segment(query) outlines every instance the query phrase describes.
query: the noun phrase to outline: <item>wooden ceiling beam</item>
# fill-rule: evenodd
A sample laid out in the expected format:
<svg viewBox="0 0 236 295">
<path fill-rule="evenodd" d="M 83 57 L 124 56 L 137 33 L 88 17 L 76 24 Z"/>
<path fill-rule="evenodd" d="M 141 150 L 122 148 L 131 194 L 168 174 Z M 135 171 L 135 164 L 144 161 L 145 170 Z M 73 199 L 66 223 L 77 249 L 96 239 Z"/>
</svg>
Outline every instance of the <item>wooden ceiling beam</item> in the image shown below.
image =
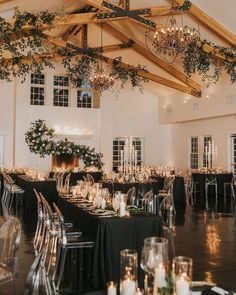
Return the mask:
<svg viewBox="0 0 236 295">
<path fill-rule="evenodd" d="M 0 0 L 0 4 L 1 4 L 13 1 L 14 0 Z"/>
<path fill-rule="evenodd" d="M 189 8 L 188 13 L 192 16 L 200 23 L 206 27 L 217 36 L 227 43 L 231 45 L 235 45 L 236 43 L 236 36 L 220 24 L 206 13 L 195 5 L 196 4 L 191 3 L 190 10 Z M 186 1 L 184 0 L 175 0 L 176 4 L 181 5 Z"/>
<path fill-rule="evenodd" d="M 139 76 L 143 77 L 155 82 L 166 86 L 182 92 L 190 94 L 194 96 L 198 97 L 200 96 L 200 92 L 187 85 L 184 85 L 173 81 L 168 79 L 149 72 L 147 72 L 143 70 L 140 70 L 137 72 Z M 55 37 L 49 36 L 47 37 L 48 41 L 57 46 L 64 48 L 68 48 L 68 42 L 59 39 Z M 132 68 L 136 69 L 135 67 L 121 62 L 121 66 L 125 68 Z M 114 60 L 112 58 L 106 57 L 106 62 L 111 66 Z"/>
<path fill-rule="evenodd" d="M 132 48 L 138 53 L 142 55 L 145 58 L 149 60 L 156 65 L 183 83 L 196 90 L 197 91 L 201 92 L 201 86 L 197 83 L 191 79 L 190 79 L 183 73 L 172 65 L 168 64 L 160 58 L 155 55 L 140 42 L 132 37 L 132 41 L 134 42 L 134 43 Z M 103 26 L 103 28 L 108 31 L 114 36 L 123 42 L 128 42 L 131 38 L 128 34 L 129 33 L 125 32 L 113 24 L 107 24 Z"/>
</svg>

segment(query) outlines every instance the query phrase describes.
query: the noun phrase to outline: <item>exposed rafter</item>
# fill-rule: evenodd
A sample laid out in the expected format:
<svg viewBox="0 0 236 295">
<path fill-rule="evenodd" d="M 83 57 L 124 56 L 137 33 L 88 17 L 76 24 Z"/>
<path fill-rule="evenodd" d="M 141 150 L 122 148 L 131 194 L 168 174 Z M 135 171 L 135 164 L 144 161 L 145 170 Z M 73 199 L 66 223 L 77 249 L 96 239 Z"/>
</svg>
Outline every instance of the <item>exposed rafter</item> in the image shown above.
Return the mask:
<svg viewBox="0 0 236 295">
<path fill-rule="evenodd" d="M 202 24 L 206 27 L 212 32 L 223 40 L 227 43 L 231 45 L 235 45 L 236 43 L 236 36 L 225 28 L 215 20 L 211 17 L 208 15 L 194 4 L 192 3 L 188 11 L 198 22 Z M 175 0 L 176 4 L 179 5 L 183 5 L 185 1 L 186 0 Z"/>
<path fill-rule="evenodd" d="M 133 49 L 156 65 L 161 68 L 174 77 L 183 83 L 187 85 L 192 88 L 195 91 L 201 92 L 201 86 L 197 83 L 190 79 L 184 74 L 176 68 L 169 64 L 168 64 L 148 50 L 145 45 L 144 45 L 136 39 L 132 38 L 133 42 L 134 42 Z M 109 24 L 108 26 L 107 24 L 103 26 L 105 30 L 107 30 L 113 34 L 113 35 L 123 42 L 128 42 L 126 41 L 130 39 L 130 37 L 127 32 L 125 32 L 113 24 Z"/>
<path fill-rule="evenodd" d="M 199 97 L 201 93 L 197 90 L 190 87 L 186 85 L 181 84 L 168 79 L 149 72 L 147 72 L 143 70 L 140 70 L 137 72 L 139 76 L 144 77 L 150 80 L 155 82 L 166 86 L 182 92 L 190 94 L 194 96 Z M 65 48 L 66 48 L 70 47 L 69 43 L 65 41 L 59 39 L 55 37 L 49 36 L 47 38 L 48 42 L 49 41 L 53 44 L 60 47 Z M 106 57 L 106 62 L 111 65 L 113 65 L 112 64 L 114 60 L 112 58 Z M 131 67 L 133 67 L 129 65 L 124 63 L 121 63 L 124 68 Z M 77 49 L 82 50 L 78 47 L 74 46 L 74 48 L 79 48 Z"/>
</svg>

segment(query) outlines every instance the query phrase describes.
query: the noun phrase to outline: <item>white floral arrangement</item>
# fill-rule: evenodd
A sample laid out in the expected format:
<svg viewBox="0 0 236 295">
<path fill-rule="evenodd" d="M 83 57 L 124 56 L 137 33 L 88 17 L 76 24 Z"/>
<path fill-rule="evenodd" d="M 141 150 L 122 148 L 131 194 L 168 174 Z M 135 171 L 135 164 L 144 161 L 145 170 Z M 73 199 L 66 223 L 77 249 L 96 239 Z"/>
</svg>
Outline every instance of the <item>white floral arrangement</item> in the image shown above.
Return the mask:
<svg viewBox="0 0 236 295">
<path fill-rule="evenodd" d="M 30 151 L 35 154 L 39 154 L 41 158 L 47 155 L 54 154 L 59 155 L 64 154 L 68 154 L 76 156 L 83 161 L 85 168 L 90 167 L 95 167 L 102 170 L 103 164 L 102 159 L 103 155 L 100 153 L 95 152 L 95 149 L 84 145 L 79 145 L 75 143 L 70 141 L 66 137 L 64 140 L 56 141 L 52 140 L 55 138 L 56 134 L 54 129 L 47 127 L 45 120 L 39 119 L 32 123 L 30 128 L 25 134 L 25 141 L 28 146 Z"/>
</svg>

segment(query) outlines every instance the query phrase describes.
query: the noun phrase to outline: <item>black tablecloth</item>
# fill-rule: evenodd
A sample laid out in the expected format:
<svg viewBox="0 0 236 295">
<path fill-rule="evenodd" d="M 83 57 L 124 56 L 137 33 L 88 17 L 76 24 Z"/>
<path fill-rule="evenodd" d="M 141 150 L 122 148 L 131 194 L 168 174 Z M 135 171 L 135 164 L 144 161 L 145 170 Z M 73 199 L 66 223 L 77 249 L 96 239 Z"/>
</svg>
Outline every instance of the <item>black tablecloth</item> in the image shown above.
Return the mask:
<svg viewBox="0 0 236 295">
<path fill-rule="evenodd" d="M 92 175 L 95 181 L 96 182 L 100 181 L 102 178 L 102 172 L 71 172 L 70 182 L 70 186 L 71 184 L 72 186 L 76 185 L 78 180 L 84 180 L 84 175 L 86 178 L 87 173 L 88 174 Z M 50 172 L 49 177 L 52 178 L 53 178 L 53 176 L 54 172 Z M 66 172 L 64 177 L 65 179 L 68 174 L 69 173 L 67 173 Z"/>
<path fill-rule="evenodd" d="M 233 175 L 233 173 L 193 173 L 192 176 L 193 181 L 196 182 L 197 182 L 197 189 L 199 192 L 200 197 L 204 197 L 205 195 L 205 185 L 206 177 L 216 177 L 217 180 L 218 196 L 222 197 L 223 195 L 224 197 L 224 183 L 230 183 L 232 179 Z"/>
<path fill-rule="evenodd" d="M 31 211 L 37 208 L 37 202 L 35 194 L 33 190 L 35 188 L 39 193 L 40 191 L 51 206 L 53 202 L 57 203 L 58 195 L 56 187 L 56 181 L 52 180 L 42 180 L 44 181 L 30 180 L 28 179 L 24 176 L 18 176 L 17 183 L 21 188 L 25 190 L 24 203 L 24 210 L 27 212 Z"/>
<path fill-rule="evenodd" d="M 92 237 L 95 241 L 94 257 L 92 279 L 93 285 L 96 289 L 100 288 L 104 288 L 106 282 L 113 280 L 113 281 L 119 282 L 120 265 L 120 251 L 124 249 L 137 249 L 140 259 L 141 255 L 141 249 L 145 238 L 151 236 L 162 236 L 162 223 L 160 217 L 152 215 L 144 216 L 101 218 L 94 216 L 83 210 L 59 196 L 58 205 L 65 217 L 65 221 L 71 221 L 82 230 L 84 234 Z"/>
</svg>

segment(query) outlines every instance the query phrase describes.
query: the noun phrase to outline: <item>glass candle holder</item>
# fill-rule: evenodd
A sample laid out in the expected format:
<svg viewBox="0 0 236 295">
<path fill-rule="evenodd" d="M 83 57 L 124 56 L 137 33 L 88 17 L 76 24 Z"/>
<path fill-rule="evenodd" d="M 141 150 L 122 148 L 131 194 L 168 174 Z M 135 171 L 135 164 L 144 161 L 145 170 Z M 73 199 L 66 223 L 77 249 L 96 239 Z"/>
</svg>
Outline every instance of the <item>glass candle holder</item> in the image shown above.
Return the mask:
<svg viewBox="0 0 236 295">
<path fill-rule="evenodd" d="M 137 283 L 137 274 L 138 260 L 137 253 L 135 250 L 125 249 L 120 252 L 120 294 L 123 295 L 134 295 L 136 291 Z"/>
<path fill-rule="evenodd" d="M 173 270 L 174 288 L 174 294 L 177 295 L 189 295 L 191 291 L 192 273 L 192 259 L 188 257 L 178 256 L 173 259 L 173 263 L 172 266 Z"/>
<path fill-rule="evenodd" d="M 106 295 L 117 295 L 117 283 L 114 281 L 109 281 L 106 285 Z"/>
<path fill-rule="evenodd" d="M 153 288 L 153 293 L 157 294 L 159 289 L 167 287 L 168 275 L 169 271 L 168 270 L 168 240 L 164 238 L 158 237 L 149 237 L 144 240 L 144 246 L 142 251 L 141 266 L 146 272 L 146 273 L 151 274 L 151 278 L 149 280 Z"/>
</svg>

